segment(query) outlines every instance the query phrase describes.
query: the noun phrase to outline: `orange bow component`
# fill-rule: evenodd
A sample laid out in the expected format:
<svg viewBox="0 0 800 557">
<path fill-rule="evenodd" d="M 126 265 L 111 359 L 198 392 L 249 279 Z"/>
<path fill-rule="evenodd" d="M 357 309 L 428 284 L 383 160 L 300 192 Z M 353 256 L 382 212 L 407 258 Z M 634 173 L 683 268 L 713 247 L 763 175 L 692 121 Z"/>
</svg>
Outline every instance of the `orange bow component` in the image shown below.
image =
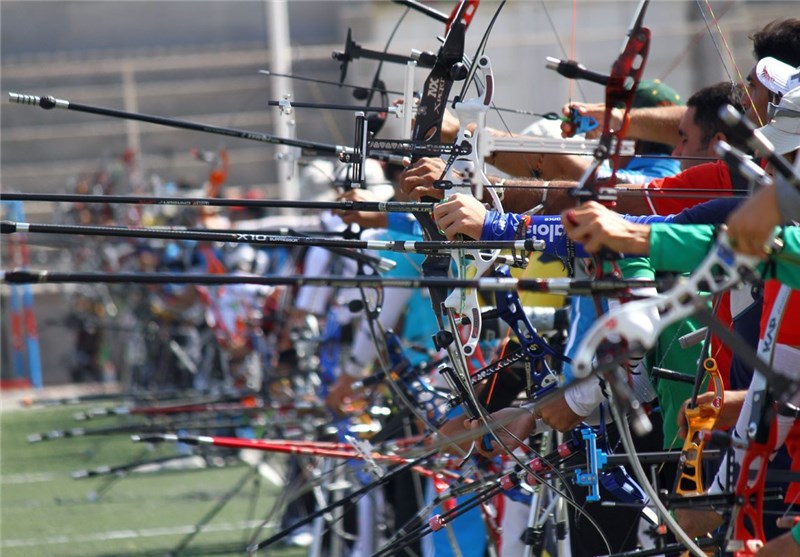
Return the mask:
<svg viewBox="0 0 800 557">
<path fill-rule="evenodd" d="M 715 358 L 709 357 L 704 360 L 703 367 L 713 385 L 715 396 L 710 402 L 686 409 L 685 414 L 688 425 L 688 432 L 683 446 L 674 489 L 674 493 L 681 496 L 695 496 L 704 493 L 701 471 L 701 464 L 705 441 L 700 435 L 700 431 L 709 431 L 714 429 L 724 401 L 724 389 L 722 380 Z"/>
</svg>

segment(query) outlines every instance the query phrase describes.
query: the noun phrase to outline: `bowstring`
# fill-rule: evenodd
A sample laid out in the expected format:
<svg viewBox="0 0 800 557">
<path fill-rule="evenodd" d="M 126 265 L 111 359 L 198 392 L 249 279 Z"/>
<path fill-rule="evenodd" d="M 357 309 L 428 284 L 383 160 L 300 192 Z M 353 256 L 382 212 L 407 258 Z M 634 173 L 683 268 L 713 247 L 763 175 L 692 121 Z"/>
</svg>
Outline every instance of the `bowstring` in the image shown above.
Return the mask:
<svg viewBox="0 0 800 557">
<path fill-rule="evenodd" d="M 681 52 L 680 51 L 667 66 L 667 68 L 659 78 L 664 83 L 676 68 L 677 69 L 686 59 L 699 42 L 705 35 L 708 32 L 702 28 L 695 32 L 691 39 Z M 716 17 L 720 19 L 733 7 L 737 4 L 734 0 L 730 0 L 719 13 L 720 14 Z"/>
<path fill-rule="evenodd" d="M 705 1 L 712 19 L 714 16 L 708 0 L 697 0 L 697 4 L 707 30 L 709 36 L 716 50 L 728 79 L 731 83 L 735 82 L 726 62 L 721 49 L 712 29 L 706 13 L 703 8 L 701 1 Z M 714 24 L 721 38 L 724 40 L 718 22 L 715 18 Z"/>
<path fill-rule="evenodd" d="M 370 92 L 366 101 L 365 106 L 370 106 L 378 87 L 379 78 L 384 62 L 383 58 L 379 62 L 370 87 L 371 87 Z M 410 11 L 411 7 L 407 7 L 397 21 L 390 34 L 382 52 L 387 53 L 392 42 L 402 23 Z M 385 86 L 383 91 L 381 91 L 382 95 L 386 95 Z"/>
<path fill-rule="evenodd" d="M 746 82 L 737 63 L 727 40 L 720 27 L 719 20 L 715 15 L 713 9 L 710 4 L 710 0 L 703 0 L 712 18 L 714 26 L 724 46 L 729 59 L 736 73 L 741 89 L 752 106 L 753 100 Z M 735 85 L 736 83 L 725 61 L 725 58 L 712 30 L 707 17 L 700 0 L 696 0 L 709 34 L 715 48 L 730 82 Z M 760 115 L 755 111 L 758 122 L 758 127 L 764 126 Z"/>
<path fill-rule="evenodd" d="M 576 47 L 576 38 L 577 16 L 577 0 L 573 0 L 572 4 L 571 23 L 570 50 L 570 54 L 569 59 L 574 60 L 575 59 Z M 569 79 L 568 82 L 568 100 L 570 105 L 572 103 L 573 91 L 573 84 L 576 80 Z"/>
<path fill-rule="evenodd" d="M 550 13 L 544 0 L 539 0 L 546 17 L 552 30 L 557 44 L 563 56 L 569 58 L 568 52 L 563 43 Z M 581 80 L 570 80 L 575 81 L 575 85 L 580 93 L 581 98 L 585 99 L 588 98 L 583 89 Z M 573 28 L 573 33 L 572 37 L 574 42 L 575 32 Z M 574 55 L 574 43 L 571 49 Z"/>
</svg>

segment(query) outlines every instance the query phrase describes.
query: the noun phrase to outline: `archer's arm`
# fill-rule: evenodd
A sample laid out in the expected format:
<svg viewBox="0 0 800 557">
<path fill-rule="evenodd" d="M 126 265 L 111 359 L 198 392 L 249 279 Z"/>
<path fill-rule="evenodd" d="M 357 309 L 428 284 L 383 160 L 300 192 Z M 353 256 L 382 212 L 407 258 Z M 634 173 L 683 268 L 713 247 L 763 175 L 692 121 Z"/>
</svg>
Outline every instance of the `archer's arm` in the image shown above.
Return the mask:
<svg viewBox="0 0 800 557">
<path fill-rule="evenodd" d="M 680 120 L 686 110 L 686 106 L 660 106 L 658 107 L 639 108 L 630 110 L 630 118 L 626 138 L 660 143 L 672 146 L 677 145 L 680 139 L 678 132 Z M 586 115 L 596 118 L 599 123 L 598 129 L 602 129 L 605 113 L 605 103 L 590 104 L 573 102 L 562 109 L 568 114 L 570 106 L 577 108 L 582 115 Z M 621 124 L 622 109 L 613 109 L 612 114 L 612 129 L 618 129 Z M 568 136 L 571 131 L 569 123 L 564 123 L 561 128 Z"/>
<path fill-rule="evenodd" d="M 797 523 L 792 530 L 780 536 L 769 541 L 762 549 L 758 551 L 758 555 L 762 557 L 800 557 L 800 523 Z"/>
<path fill-rule="evenodd" d="M 633 255 L 650 255 L 652 265 L 657 270 L 680 272 L 693 272 L 703 260 L 714 242 L 715 228 L 710 225 L 684 225 L 663 223 L 639 224 L 626 221 L 620 216 L 596 203 L 588 203 L 578 208 L 565 211 L 562 215 L 562 223 L 568 236 L 577 242 L 582 243 L 587 251 L 593 252 L 605 247 L 617 252 Z M 774 256 L 770 262 L 776 279 L 792 288 L 800 288 L 800 226 L 784 227 L 781 237 L 784 245 L 780 253 Z M 763 263 L 759 271 L 764 271 Z"/>
<path fill-rule="evenodd" d="M 577 200 L 569 191 L 577 186 L 577 181 L 551 181 L 515 178 L 504 180 L 503 208 L 507 211 L 522 213 L 542 204 L 541 214 L 557 214 L 577 204 Z M 442 175 L 445 164 L 440 158 L 422 158 L 404 172 L 400 184 L 400 190 L 410 198 L 418 200 L 426 197 L 443 198 L 443 191 L 432 186 Z M 619 197 L 615 209 L 621 213 L 636 215 L 652 214 L 644 195 L 627 195 Z M 493 185 L 501 182 L 500 177 L 488 177 Z M 638 185 L 628 185 L 626 189 L 635 189 Z"/>
<path fill-rule="evenodd" d="M 505 180 L 505 194 L 503 198 L 504 210 L 523 213 L 543 203 L 541 214 L 558 214 L 577 205 L 578 201 L 572 194 L 570 190 L 577 186 L 577 182 L 568 180 L 556 181 L 532 180 L 513 180 Z M 642 189 L 642 195 L 629 195 L 621 196 L 617 199 L 614 210 L 622 214 L 637 215 L 651 215 L 652 211 L 647 202 L 641 185 L 632 184 L 625 187 L 629 190 L 636 189 Z"/>
<path fill-rule="evenodd" d="M 582 175 L 591 162 L 592 157 L 560 154 L 531 153 L 500 151 L 494 151 L 486 157 L 486 162 L 501 171 L 513 177 L 528 178 L 534 176 L 547 180 L 579 180 Z M 489 128 L 488 132 L 496 137 L 530 138 L 532 136 L 521 134 L 509 133 Z"/>
<path fill-rule="evenodd" d="M 667 106 L 659 107 L 632 109 L 627 136 L 631 138 L 674 146 L 678 144 L 680 138 L 678 134 L 679 123 L 686 110 L 686 106 Z"/>
</svg>

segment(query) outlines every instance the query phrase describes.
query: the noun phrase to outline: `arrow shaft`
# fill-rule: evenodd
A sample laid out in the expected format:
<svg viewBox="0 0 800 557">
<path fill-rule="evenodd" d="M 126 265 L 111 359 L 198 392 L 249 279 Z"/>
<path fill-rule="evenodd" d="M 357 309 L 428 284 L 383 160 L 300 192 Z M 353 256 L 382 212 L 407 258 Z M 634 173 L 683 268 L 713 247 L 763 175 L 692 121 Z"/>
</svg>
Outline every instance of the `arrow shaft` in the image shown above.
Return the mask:
<svg viewBox="0 0 800 557">
<path fill-rule="evenodd" d="M 351 277 L 331 276 L 306 277 L 302 276 L 250 276 L 214 274 L 134 273 L 93 273 L 17 270 L 13 271 L 0 271 L 0 281 L 11 284 L 18 283 L 92 283 L 191 284 L 219 285 L 226 284 L 256 284 L 272 286 L 329 286 L 343 288 L 365 287 L 372 288 L 427 288 L 431 287 L 450 288 L 476 288 L 489 291 L 499 291 L 517 289 L 526 291 L 567 295 L 616 294 L 627 292 L 632 288 L 653 288 L 664 289 L 673 283 L 669 280 L 641 280 L 629 281 L 618 279 L 587 280 L 564 279 L 531 279 L 497 278 L 461 279 L 446 277 L 381 277 L 373 275 L 359 275 Z"/>
<path fill-rule="evenodd" d="M 176 240 L 189 240 L 203 242 L 223 242 L 277 246 L 339 248 L 377 250 L 399 252 L 447 252 L 457 249 L 481 250 L 490 249 L 511 249 L 530 252 L 543 247 L 543 242 L 531 240 L 511 241 L 387 241 L 281 236 L 260 233 L 162 229 L 156 228 L 138 228 L 22 223 L 4 221 L 0 223 L 0 235 L 15 232 L 141 238 Z"/>
<path fill-rule="evenodd" d="M 265 200 L 218 198 L 159 197 L 112 195 L 53 194 L 49 193 L 17 193 L 1 192 L 0 201 L 64 202 L 75 203 L 116 203 L 120 204 L 204 207 L 208 206 L 231 207 L 321 209 L 352 210 L 370 212 L 396 212 L 401 213 L 432 212 L 435 203 L 412 202 L 324 201 L 282 200 Z"/>
</svg>

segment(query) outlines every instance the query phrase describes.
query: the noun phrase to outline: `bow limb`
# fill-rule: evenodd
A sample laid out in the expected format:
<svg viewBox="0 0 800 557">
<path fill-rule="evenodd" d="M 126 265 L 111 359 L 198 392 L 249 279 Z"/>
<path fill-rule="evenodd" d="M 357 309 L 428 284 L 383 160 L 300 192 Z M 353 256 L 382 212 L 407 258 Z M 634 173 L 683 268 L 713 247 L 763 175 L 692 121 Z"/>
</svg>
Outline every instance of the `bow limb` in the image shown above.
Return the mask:
<svg viewBox="0 0 800 557">
<path fill-rule="evenodd" d="M 446 21 L 446 32 L 449 32 L 454 22 L 459 22 L 464 24 L 466 28 L 468 28 L 480 3 L 480 0 L 465 0 L 467 1 L 456 5 Z"/>
<path fill-rule="evenodd" d="M 763 516 L 764 488 L 768 461 L 772 450 L 776 449 L 777 427 L 772 422 L 770 408 L 772 401 L 767 392 L 767 384 L 763 375 L 756 371 L 751 388 L 753 392 L 753 405 L 747 428 L 749 443 L 741 463 L 739 475 L 735 488 L 736 497 L 729 528 L 729 543 L 727 549 L 735 551 L 736 557 L 754 555 L 766 540 L 763 529 Z M 769 316 L 763 339 L 759 343 L 758 358 L 771 366 L 777 343 L 777 333 L 784 316 L 791 289 L 783 284 L 780 289 Z M 751 473 L 757 465 L 755 474 Z"/>
<path fill-rule="evenodd" d="M 642 0 L 637 11 L 620 55 L 614 63 L 605 94 L 606 116 L 598 149 L 605 159 L 611 159 L 612 173 L 607 182 L 596 186 L 616 187 L 616 173 L 619 168 L 619 160 L 621 143 L 627 133 L 635 93 L 642 76 L 649 50 L 650 30 L 643 26 L 643 19 L 650 0 Z M 622 105 L 623 111 L 621 123 L 618 129 L 612 129 L 609 110 Z"/>
<path fill-rule="evenodd" d="M 486 86 L 481 97 L 455 103 L 455 109 L 461 125 L 457 141 L 458 145 L 470 145 L 468 155 L 454 157 L 449 160 L 444 179 L 445 184 L 454 185 L 454 181 L 460 178 L 462 186 L 468 186 L 478 199 L 482 199 L 484 187 L 491 185 L 484 171 L 483 153 L 480 148 L 481 142 L 481 134 L 484 133 L 486 113 L 491 105 L 494 92 L 494 81 L 490 59 L 486 56 L 482 56 L 474 62 L 483 75 Z M 477 289 L 454 289 L 446 299 L 444 305 L 450 311 L 458 313 L 461 317 L 461 323 L 467 327 L 467 333 L 462 341 L 462 348 L 466 356 L 471 356 L 476 350 L 480 337 L 482 326 L 481 311 Z M 473 278 L 483 276 L 492 268 L 501 250 L 484 251 L 466 250 L 462 253 L 454 252 L 453 257 L 460 278 Z M 492 189 L 494 209 L 502 211 L 500 201 Z M 464 254 L 471 258 L 469 265 L 464 268 L 459 260 Z"/>
<path fill-rule="evenodd" d="M 727 550 L 734 552 L 735 557 L 748 557 L 756 554 L 763 545 L 766 539 L 763 527 L 764 490 L 766 481 L 767 466 L 776 441 L 777 429 L 773 423 L 772 398 L 768 395 L 766 382 L 760 373 L 753 382 L 757 389 L 754 395 L 753 410 L 748 428 L 752 428 L 748 433 L 750 438 L 741 465 L 735 488 L 735 502 L 729 527 Z M 757 397 L 763 404 L 758 404 Z"/>
<path fill-rule="evenodd" d="M 411 140 L 423 143 L 440 142 L 442 122 L 455 75 L 462 62 L 464 51 L 466 23 L 462 20 L 469 6 L 468 0 L 462 0 L 447 34 L 444 43 L 440 49 L 433 67 L 424 84 Z M 467 374 L 466 361 L 459 338 L 451 331 L 457 331 L 455 324 L 445 317 L 446 312 L 445 301 L 448 296 L 447 288 L 430 288 L 431 303 L 441 331 L 434 337 L 437 349 L 446 349 L 454 369 L 442 371 L 450 386 L 463 397 L 464 392 L 470 388 L 465 382 Z M 448 256 L 427 256 L 422 265 L 423 277 L 448 277 L 450 260 Z M 441 240 L 445 239 L 430 214 L 414 213 L 428 240 Z M 468 408 L 468 416 L 476 417 L 476 409 Z"/>
<path fill-rule="evenodd" d="M 411 139 L 418 142 L 429 143 L 439 143 L 441 136 L 441 128 L 448 98 L 453 82 L 452 71 L 456 64 L 460 64 L 464 54 L 465 26 L 458 15 L 453 19 L 457 22 L 450 27 L 444 42 L 437 55 L 435 63 L 424 84 Z M 430 255 L 422 264 L 423 276 L 447 276 L 449 261 L 447 257 Z M 427 240 L 445 240 L 430 214 L 413 213 L 419 223 Z M 447 293 L 445 289 L 433 288 L 430 291 L 433 310 L 442 329 L 444 324 L 441 312 Z M 458 11 L 466 10 L 467 1 L 462 0 Z M 437 201 L 434 199 L 424 201 Z"/>
</svg>

